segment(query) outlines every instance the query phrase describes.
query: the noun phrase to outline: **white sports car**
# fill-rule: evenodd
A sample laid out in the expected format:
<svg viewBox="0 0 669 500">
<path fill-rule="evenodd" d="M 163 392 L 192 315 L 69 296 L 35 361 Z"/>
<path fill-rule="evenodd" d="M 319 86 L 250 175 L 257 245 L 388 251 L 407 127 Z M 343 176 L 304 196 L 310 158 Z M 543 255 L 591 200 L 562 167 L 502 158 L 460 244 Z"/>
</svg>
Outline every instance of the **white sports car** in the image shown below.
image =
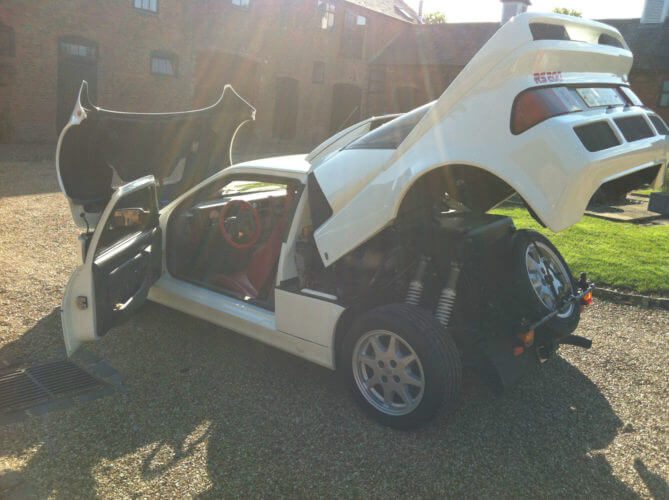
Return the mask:
<svg viewBox="0 0 669 500">
<path fill-rule="evenodd" d="M 58 139 L 57 174 L 81 234 L 83 264 L 72 273 L 61 308 L 66 350 L 71 355 L 83 342 L 96 340 L 136 311 L 148 299 L 220 325 L 340 372 L 361 406 L 382 423 L 407 429 L 425 423 L 442 407 L 452 410 L 458 398 L 463 360 L 475 362 L 501 386 L 512 383 L 529 363 L 545 360 L 563 343 L 589 347 L 589 340 L 573 335 L 583 306 L 590 302 L 592 286 L 584 275 L 576 279 L 551 241 L 535 232 L 516 230 L 510 218 L 486 213 L 516 192 L 537 220 L 557 232 L 577 222 L 598 189 L 624 190 L 653 182 L 667 166 L 667 124 L 642 104 L 626 83 L 633 57 L 618 31 L 608 25 L 567 16 L 523 14 L 500 28 L 438 100 L 404 114 L 368 119 L 337 134 L 308 155 L 271 158 L 230 165 L 231 143 L 242 124 L 254 118 L 255 110 L 228 85 L 216 105 L 197 111 L 159 114 L 122 113 L 101 109 L 88 102 L 85 82 L 69 122 Z"/>
</svg>

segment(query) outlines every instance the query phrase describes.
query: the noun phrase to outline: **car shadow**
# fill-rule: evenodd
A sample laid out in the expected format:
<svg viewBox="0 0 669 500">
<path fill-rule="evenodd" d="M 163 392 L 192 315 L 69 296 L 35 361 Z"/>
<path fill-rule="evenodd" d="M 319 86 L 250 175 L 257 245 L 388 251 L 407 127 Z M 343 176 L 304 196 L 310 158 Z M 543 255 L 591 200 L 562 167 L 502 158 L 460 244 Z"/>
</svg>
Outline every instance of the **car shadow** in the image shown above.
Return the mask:
<svg viewBox="0 0 669 500">
<path fill-rule="evenodd" d="M 451 416 L 442 416 L 422 431 L 402 432 L 378 426 L 357 409 L 333 372 L 183 314 L 149 303 L 139 315 L 98 342 L 94 351 L 124 376 L 125 390 L 108 397 L 0 428 L 0 448 L 7 456 L 24 457 L 25 465 L 0 477 L 0 496 L 16 497 L 124 495 L 148 495 L 178 476 L 182 488 L 205 497 L 246 495 L 325 496 L 401 495 L 420 496 L 596 496 L 631 497 L 635 494 L 615 476 L 601 451 L 611 443 L 622 424 L 599 389 L 575 367 L 558 357 L 538 369 L 505 395 L 495 398 L 476 376 L 467 377 L 461 406 Z M 47 355 L 63 355 L 58 315 L 55 310 L 13 343 L 0 350 L 0 359 L 25 363 Z M 651 491 L 661 491 L 665 486 L 639 462 L 637 469 Z"/>
<path fill-rule="evenodd" d="M 0 198 L 38 194 L 53 193 L 59 192 L 59 188 L 54 161 L 0 161 Z M 26 175 L 26 171 L 29 171 L 29 175 Z"/>
</svg>

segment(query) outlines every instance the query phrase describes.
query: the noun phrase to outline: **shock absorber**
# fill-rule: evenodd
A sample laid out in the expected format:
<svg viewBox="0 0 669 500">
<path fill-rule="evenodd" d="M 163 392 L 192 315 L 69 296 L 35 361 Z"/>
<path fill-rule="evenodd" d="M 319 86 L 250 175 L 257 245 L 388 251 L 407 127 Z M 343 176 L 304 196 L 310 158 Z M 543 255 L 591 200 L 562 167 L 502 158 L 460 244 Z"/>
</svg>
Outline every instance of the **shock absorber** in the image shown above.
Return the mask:
<svg viewBox="0 0 669 500">
<path fill-rule="evenodd" d="M 435 310 L 435 316 L 439 322 L 444 328 L 448 327 L 455 304 L 456 298 L 456 290 L 460 272 L 460 266 L 456 260 L 454 260 L 451 265 L 450 272 L 445 286 L 442 291 Z"/>
<path fill-rule="evenodd" d="M 413 279 L 409 284 L 405 299 L 405 303 L 415 306 L 418 306 L 421 300 L 424 287 L 423 281 L 426 269 L 429 262 L 429 258 L 425 256 L 421 256 Z"/>
</svg>

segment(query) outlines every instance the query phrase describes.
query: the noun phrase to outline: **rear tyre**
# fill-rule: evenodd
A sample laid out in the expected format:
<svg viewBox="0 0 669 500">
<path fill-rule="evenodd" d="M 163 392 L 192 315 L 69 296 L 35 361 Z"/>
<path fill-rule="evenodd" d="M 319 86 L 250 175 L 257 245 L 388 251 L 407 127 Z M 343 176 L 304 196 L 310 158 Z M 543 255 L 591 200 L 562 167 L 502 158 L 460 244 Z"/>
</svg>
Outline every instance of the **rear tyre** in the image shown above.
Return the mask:
<svg viewBox="0 0 669 500">
<path fill-rule="evenodd" d="M 555 246 L 544 236 L 536 231 L 526 230 L 518 230 L 514 236 L 512 249 L 514 298 L 521 313 L 533 319 L 539 319 L 554 311 L 557 307 L 556 295 L 573 294 L 577 287 L 567 264 Z M 578 303 L 573 303 L 559 310 L 557 315 L 540 328 L 543 334 L 555 339 L 571 334 L 577 328 L 580 318 L 580 309 Z"/>
<path fill-rule="evenodd" d="M 392 427 L 406 430 L 425 425 L 442 407 L 451 411 L 456 405 L 461 386 L 462 371 L 460 355 L 450 335 L 443 329 L 430 312 L 405 304 L 393 304 L 376 308 L 359 317 L 343 340 L 338 365 L 344 380 L 352 392 L 355 400 L 369 415 L 382 424 Z"/>
</svg>

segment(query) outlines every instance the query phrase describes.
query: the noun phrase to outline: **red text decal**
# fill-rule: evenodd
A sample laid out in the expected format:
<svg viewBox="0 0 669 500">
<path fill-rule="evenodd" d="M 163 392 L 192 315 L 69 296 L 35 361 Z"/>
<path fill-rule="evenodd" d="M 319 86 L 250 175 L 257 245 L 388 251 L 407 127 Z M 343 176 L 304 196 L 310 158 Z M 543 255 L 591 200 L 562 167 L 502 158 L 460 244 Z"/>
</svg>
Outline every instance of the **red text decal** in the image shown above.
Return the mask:
<svg viewBox="0 0 669 500">
<path fill-rule="evenodd" d="M 535 83 L 547 83 L 562 82 L 562 74 L 560 70 L 555 72 L 544 72 L 534 73 L 533 75 Z"/>
</svg>

